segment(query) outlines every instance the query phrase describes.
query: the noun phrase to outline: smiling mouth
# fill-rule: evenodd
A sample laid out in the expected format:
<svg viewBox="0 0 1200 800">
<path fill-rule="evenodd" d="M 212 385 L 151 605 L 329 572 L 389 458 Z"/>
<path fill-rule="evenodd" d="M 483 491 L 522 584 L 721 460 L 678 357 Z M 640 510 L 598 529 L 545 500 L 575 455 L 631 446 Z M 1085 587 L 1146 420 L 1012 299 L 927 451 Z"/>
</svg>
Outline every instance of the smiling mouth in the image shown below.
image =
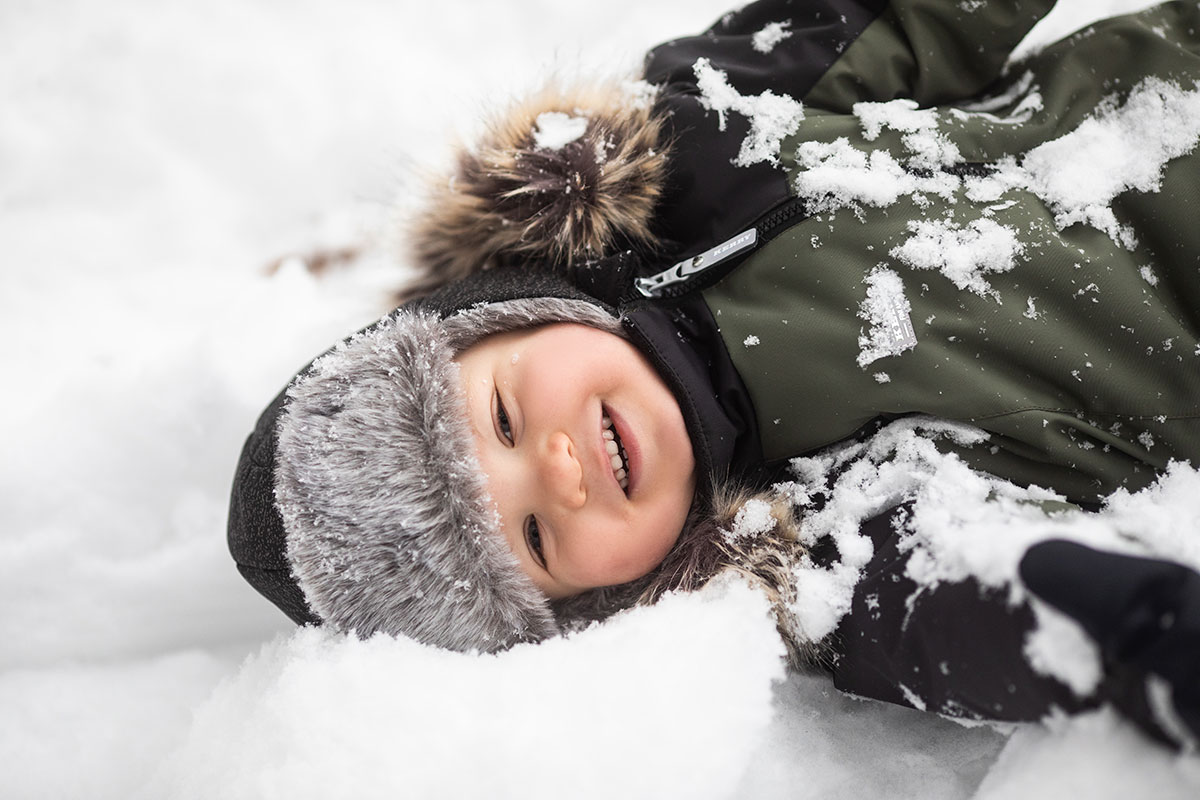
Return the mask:
<svg viewBox="0 0 1200 800">
<path fill-rule="evenodd" d="M 621 489 L 628 495 L 629 473 L 628 457 L 623 444 L 610 417 L 606 413 L 602 417 L 602 437 L 614 476 Z"/>
</svg>

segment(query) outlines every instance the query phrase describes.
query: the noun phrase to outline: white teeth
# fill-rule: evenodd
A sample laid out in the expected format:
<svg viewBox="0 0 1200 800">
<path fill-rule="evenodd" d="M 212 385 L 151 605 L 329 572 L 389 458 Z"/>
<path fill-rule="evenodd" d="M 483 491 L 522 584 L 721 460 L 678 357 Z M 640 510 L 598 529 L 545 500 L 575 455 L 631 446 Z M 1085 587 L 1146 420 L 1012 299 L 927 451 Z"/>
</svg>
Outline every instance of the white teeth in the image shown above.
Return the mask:
<svg viewBox="0 0 1200 800">
<path fill-rule="evenodd" d="M 628 473 L 625 461 L 618 443 L 611 418 L 606 415 L 602 415 L 602 438 L 606 453 L 610 458 L 610 463 L 614 476 L 622 490 L 627 489 L 628 485 Z"/>
</svg>

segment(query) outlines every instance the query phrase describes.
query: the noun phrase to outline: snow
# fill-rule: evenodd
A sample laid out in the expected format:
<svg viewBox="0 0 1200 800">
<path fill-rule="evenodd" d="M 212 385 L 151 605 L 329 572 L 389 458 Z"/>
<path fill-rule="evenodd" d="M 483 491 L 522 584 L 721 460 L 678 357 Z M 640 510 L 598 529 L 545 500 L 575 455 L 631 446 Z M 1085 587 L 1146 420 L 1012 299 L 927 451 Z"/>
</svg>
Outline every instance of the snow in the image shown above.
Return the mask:
<svg viewBox="0 0 1200 800">
<path fill-rule="evenodd" d="M 779 43 L 793 35 L 789 29 L 790 21 L 785 22 L 773 22 L 766 25 L 752 36 L 751 41 L 753 49 L 764 54 L 770 53 Z"/>
<path fill-rule="evenodd" d="M 963 444 L 977 444 L 987 437 L 978 429 L 912 416 L 891 424 L 868 442 L 836 446 L 817 456 L 793 459 L 790 465 L 799 485 L 785 484 L 776 488 L 800 508 L 809 508 L 819 496 L 825 498 L 824 506 L 803 516 L 801 538 L 810 545 L 826 537 L 835 542 L 841 560 L 825 567 L 808 562 L 795 569 L 797 597 L 790 608 L 793 629 L 814 642 L 833 632 L 850 607 L 854 588 L 873 553 L 873 543 L 860 530 L 860 524 L 907 499 L 918 487 L 927 486 L 937 492 L 939 469 L 971 474 L 961 463 L 945 457 L 934 445 L 933 437 L 945 437 Z M 912 577 L 927 585 L 941 576 L 917 573 Z M 910 569 L 921 570 L 922 558 L 920 552 L 911 560 Z M 965 497 L 979 499 L 981 490 L 978 485 Z M 964 570 L 944 578 L 958 580 L 970 573 Z M 962 491 L 961 480 L 954 481 L 953 490 Z M 924 564 L 941 565 L 927 559 Z"/>
<path fill-rule="evenodd" d="M 559 112 L 543 112 L 537 116 L 533 136 L 536 149 L 559 150 L 566 145 L 577 140 L 586 133 L 589 119 L 585 116 L 574 116 Z"/>
<path fill-rule="evenodd" d="M 272 642 L 246 662 L 236 676 L 221 685 L 198 715 L 185 742 L 153 778 L 146 795 L 183 798 L 338 797 L 576 797 L 585 798 L 728 797 L 736 787 L 745 761 L 762 741 L 771 717 L 771 686 L 783 676 L 782 647 L 763 596 L 739 581 L 714 584 L 698 594 L 669 596 L 657 607 L 633 611 L 612 624 L 539 645 L 524 645 L 494 656 L 453 653 L 379 635 L 362 643 L 309 628 Z M 704 694 L 677 691 L 681 676 Z M 739 651 L 738 659 L 720 656 L 725 648 Z M 453 730 L 453 736 L 430 736 L 436 730 Z"/>
<path fill-rule="evenodd" d="M 1110 203 L 1124 191 L 1157 192 L 1167 162 L 1193 150 L 1200 141 L 1200 87 L 1185 88 L 1154 77 L 1140 81 L 1120 103 L 1111 95 L 1075 129 L 1029 150 L 1019 158 L 1003 158 L 993 175 L 961 177 L 938 170 L 962 161 L 957 147 L 939 132 L 939 114 L 905 98 L 884 102 L 857 102 L 853 107 L 866 141 L 875 141 L 884 129 L 899 130 L 907 158 L 903 165 L 886 149 L 859 149 L 842 136 L 831 142 L 805 141 L 797 147 L 793 185 L 798 195 L 809 200 L 819 214 L 864 205 L 884 208 L 906 195 L 922 206 L 930 193 L 954 202 L 960 188 L 969 201 L 982 205 L 982 217 L 964 225 L 952 219 L 909 221 L 910 236 L 889 253 L 912 269 L 937 269 L 957 287 L 981 295 L 992 294 L 984 273 L 1010 271 L 1024 251 L 1018 232 L 987 217 L 1012 203 L 996 203 L 1009 190 L 1021 189 L 1031 192 L 1048 204 L 1059 230 L 1079 223 L 1093 226 L 1130 250 L 1137 245 L 1132 231 L 1118 224 Z M 1028 79 L 1021 79 L 1005 97 L 1024 97 L 1014 116 L 995 122 L 1015 125 L 1041 107 L 1042 100 Z M 957 111 L 954 116 L 983 112 L 995 102 L 976 105 L 977 111 Z M 1148 266 L 1142 275 L 1153 286 L 1155 279 Z M 1138 142 L 1138 147 L 1123 146 L 1128 142 Z"/>
<path fill-rule="evenodd" d="M 591 74 L 637 64 L 645 46 L 702 28 L 727 9 L 715 2 L 434 4 L 214 1 L 202 5 L 120 0 L 100 5 L 69 0 L 53 4 L 9 4 L 0 14 L 0 160 L 5 166 L 0 233 L 5 249 L 0 321 L 6 342 L 0 544 L 0 781 L 6 799 L 375 796 L 796 798 L 1191 798 L 1200 790 L 1200 761 L 1167 754 L 1108 710 L 1040 725 L 963 727 L 934 715 L 840 695 L 823 676 L 782 673 L 778 639 L 760 598 L 736 583 L 666 602 L 567 639 L 494 656 L 449 655 L 385 637 L 363 642 L 295 628 L 238 577 L 224 546 L 225 505 L 238 449 L 260 410 L 296 370 L 333 341 L 387 311 L 387 292 L 403 281 L 391 208 L 413 203 L 423 168 L 447 157 L 451 131 L 469 138 L 484 110 L 553 71 Z M 1195 565 L 1199 543 L 1185 534 L 1200 488 L 1187 471 L 1145 492 L 1112 500 L 1104 524 L 1156 527 Z M 833 492 L 850 514 L 868 514 L 912 486 L 897 471 L 868 495 L 849 483 Z M 1125 4 L 1064 0 L 1040 30 L 1043 42 Z M 854 565 L 870 554 L 855 546 L 848 518 L 823 515 L 806 535 L 841 535 Z M 824 489 L 825 462 L 796 464 L 795 501 Z M 311 251 L 347 247 L 358 250 L 317 276 L 303 266 Z M 826 582 L 851 581 L 852 565 Z"/>
<path fill-rule="evenodd" d="M 850 607 L 854 588 L 872 552 L 872 543 L 859 529 L 859 524 L 904 500 L 912 505 L 902 522 L 901 549 L 910 553 L 905 572 L 920 591 L 973 578 L 983 587 L 1002 590 L 1013 604 L 1029 598 L 1016 573 L 1022 556 L 1035 542 L 1051 539 L 1070 539 L 1102 550 L 1168 558 L 1200 569 L 1200 544 L 1194 541 L 1195 520 L 1200 519 L 1200 471 L 1174 461 L 1155 484 L 1135 494 L 1119 489 L 1099 512 L 1088 514 L 1066 505 L 1053 493 L 1037 487 L 1022 488 L 970 469 L 955 455 L 939 451 L 933 439 L 943 436 L 963 445 L 980 446 L 988 436 L 975 428 L 913 416 L 889 424 L 866 443 L 843 446 L 820 458 L 795 459 L 791 467 L 805 487 L 802 493 L 785 484 L 778 489 L 803 509 L 823 494 L 826 503 L 802 522 L 802 535 L 807 543 L 827 537 L 835 541 L 842 560 L 824 568 L 805 563 L 795 570 L 798 598 L 790 610 L 792 629 L 816 640 L 832 632 Z M 1097 649 L 1080 627 L 1035 599 L 1032 606 L 1038 626 L 1026 642 L 1026 652 L 1037 671 L 1056 677 L 1081 695 L 1094 688 L 1102 675 Z"/>
<path fill-rule="evenodd" d="M 959 186 L 959 178 L 946 173 L 938 172 L 926 175 L 909 172 L 886 150 L 878 149 L 867 152 L 854 147 L 844 136 L 830 142 L 805 141 L 797 148 L 796 161 L 799 168 L 792 182 L 798 195 L 811 201 L 815 213 L 824 213 L 861 204 L 878 207 L 890 205 L 904 195 L 935 194 L 949 198 Z"/>
<path fill-rule="evenodd" d="M 701 93 L 700 102 L 704 107 L 717 113 L 719 130 L 726 130 L 726 112 L 733 111 L 750 120 L 750 128 L 733 163 L 738 166 L 746 167 L 759 162 L 777 163 L 782 139 L 796 131 L 804 116 L 802 105 L 793 98 L 767 90 L 756 96 L 743 96 L 731 86 L 725 73 L 713 67 L 707 58 L 698 58 L 693 68 Z"/>
<path fill-rule="evenodd" d="M 1136 84 L 1122 103 L 1110 96 L 1074 130 L 1038 146 L 1017 159 L 1007 159 L 995 175 L 965 180 L 966 196 L 975 202 L 991 202 L 1013 187 L 1026 189 L 1045 201 L 1055 215 L 1055 224 L 1061 229 L 1081 223 L 1097 228 L 1127 249 L 1133 249 L 1137 243 L 1132 231 L 1118 223 L 1109 204 L 1124 191 L 1158 192 L 1165 163 L 1194 149 L 1200 140 L 1200 87 L 1183 87 L 1155 78 L 1148 78 Z M 1139 142 L 1137 147 L 1123 146 L 1126 142 Z"/>
<path fill-rule="evenodd" d="M 1050 718 L 1045 726 L 1021 728 L 1015 732 L 974 796 L 978 800 L 1026 800 L 1031 797 L 1125 797 L 1182 798 L 1194 796 L 1200 777 L 1200 762 L 1193 758 L 1179 759 L 1139 738 L 1108 709 L 1072 719 Z M 1116 757 L 1129 768 L 1114 771 L 1108 759 Z"/>
<path fill-rule="evenodd" d="M 904 293 L 903 283 L 897 272 L 878 265 L 864 280 L 867 285 L 865 298 L 860 305 L 858 316 L 868 322 L 869 328 L 858 337 L 860 351 L 856 361 L 862 368 L 886 356 L 896 356 L 916 346 L 917 341 L 910 321 L 911 305 Z"/>
<path fill-rule="evenodd" d="M 980 217 L 963 227 L 952 220 L 911 220 L 907 226 L 912 236 L 890 251 L 890 255 L 912 268 L 938 270 L 958 288 L 983 296 L 995 294 L 985 277 L 987 273 L 1011 271 L 1025 248 L 1013 230 L 990 219 Z"/>
<path fill-rule="evenodd" d="M 1041 674 L 1057 677 L 1078 696 L 1085 696 L 1097 687 L 1102 677 L 1102 663 L 1097 645 L 1081 628 L 1059 612 L 1035 600 L 1032 604 L 1038 626 L 1026 640 L 1025 653 L 1031 666 Z"/>
<path fill-rule="evenodd" d="M 938 132 L 938 113 L 932 109 L 920 109 L 915 101 L 903 98 L 885 102 L 860 102 L 853 105 L 853 113 L 859 117 L 866 141 L 875 141 L 884 128 L 890 128 L 903 133 L 901 140 L 904 147 L 912 154 L 908 162 L 910 167 L 921 169 L 932 169 L 957 163 L 961 158 L 958 148 L 943 135 Z"/>
<path fill-rule="evenodd" d="M 729 530 L 722 530 L 723 535 L 730 542 L 745 538 L 751 538 L 768 532 L 776 526 L 776 520 L 772 513 L 770 504 L 760 499 L 755 498 L 747 501 L 740 507 L 735 516 L 734 522 Z"/>
<path fill-rule="evenodd" d="M 1200 139 L 1200 87 L 1182 87 L 1150 77 L 1137 84 L 1120 106 L 1110 100 L 1070 133 L 1035 148 L 1024 156 L 1021 167 L 1029 175 L 1025 180 L 1031 190 L 1048 202 L 1060 228 L 1079 223 L 1093 225 L 1130 250 L 1137 244 L 1132 232 L 1119 225 L 1109 205 L 1119 193 L 1130 190 L 1145 192 L 1158 191 L 1166 162 L 1193 150 Z M 1137 147 L 1122 146 L 1127 142 L 1139 142 Z"/>
</svg>

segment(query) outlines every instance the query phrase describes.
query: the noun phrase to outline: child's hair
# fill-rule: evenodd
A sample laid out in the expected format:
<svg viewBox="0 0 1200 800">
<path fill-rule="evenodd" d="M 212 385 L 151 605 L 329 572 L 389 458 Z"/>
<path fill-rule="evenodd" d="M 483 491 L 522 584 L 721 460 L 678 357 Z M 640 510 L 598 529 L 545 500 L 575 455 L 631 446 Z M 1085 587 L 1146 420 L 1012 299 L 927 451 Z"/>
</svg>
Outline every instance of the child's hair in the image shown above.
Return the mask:
<svg viewBox="0 0 1200 800">
<path fill-rule="evenodd" d="M 793 665 L 801 667 L 825 660 L 819 643 L 803 643 L 789 628 L 787 606 L 796 599 L 792 568 L 808 550 L 799 537 L 799 522 L 789 502 L 770 490 L 756 491 L 731 480 L 716 480 L 710 493 L 698 493 L 676 543 L 656 568 L 642 578 L 617 586 L 600 588 L 551 602 L 551 607 L 563 628 L 569 631 L 635 606 L 652 604 L 671 591 L 696 591 L 725 571 L 735 572 L 766 593 Z M 737 529 L 738 513 L 752 500 L 769 507 L 770 528 L 742 536 Z"/>
</svg>

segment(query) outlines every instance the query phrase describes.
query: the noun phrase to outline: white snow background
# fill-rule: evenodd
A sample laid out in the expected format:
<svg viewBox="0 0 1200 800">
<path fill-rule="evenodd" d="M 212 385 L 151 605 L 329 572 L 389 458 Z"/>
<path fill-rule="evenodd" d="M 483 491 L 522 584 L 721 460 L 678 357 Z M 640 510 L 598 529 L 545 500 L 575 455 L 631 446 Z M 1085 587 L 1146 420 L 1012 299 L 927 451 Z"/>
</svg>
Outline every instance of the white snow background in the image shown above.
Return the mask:
<svg viewBox="0 0 1200 800">
<path fill-rule="evenodd" d="M 324 347 L 387 310 L 386 291 L 405 278 L 392 216 L 412 201 L 423 167 L 445 162 L 451 133 L 469 137 L 483 112 L 555 68 L 568 73 L 635 65 L 647 45 L 702 29 L 726 9 L 716 0 L 503 3 L 270 0 L 7 2 L 0 5 L 0 335 L 6 343 L 0 423 L 0 798 L 659 797 L 716 798 L 1185 798 L 1200 795 L 1200 763 L 1155 748 L 1109 710 L 1037 725 L 964 727 L 929 714 L 839 695 L 825 678 L 784 674 L 777 637 L 762 598 L 736 583 L 639 611 L 573 637 L 492 656 L 456 655 L 381 636 L 364 643 L 294 627 L 238 577 L 223 542 L 227 493 L 241 443 L 262 407 L 295 371 Z M 1132 0 L 1068 0 L 1030 38 L 1042 43 L 1108 13 L 1146 5 Z M 264 267 L 285 253 L 352 245 L 366 248 L 350 266 L 314 277 L 293 260 L 270 274 Z"/>
</svg>

